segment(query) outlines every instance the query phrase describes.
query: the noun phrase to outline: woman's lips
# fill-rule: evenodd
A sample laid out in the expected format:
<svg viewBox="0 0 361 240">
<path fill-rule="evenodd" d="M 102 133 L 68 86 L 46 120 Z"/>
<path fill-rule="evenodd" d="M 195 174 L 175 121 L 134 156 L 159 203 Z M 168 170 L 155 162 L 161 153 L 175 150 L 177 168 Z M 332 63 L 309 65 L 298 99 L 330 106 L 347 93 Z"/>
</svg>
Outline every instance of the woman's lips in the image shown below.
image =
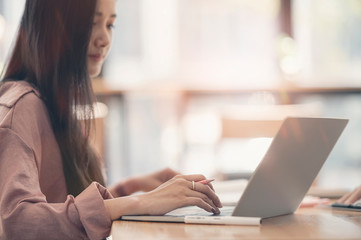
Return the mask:
<svg viewBox="0 0 361 240">
<path fill-rule="evenodd" d="M 97 62 L 103 61 L 101 60 L 103 59 L 102 55 L 98 54 L 93 54 L 89 55 L 89 58 L 94 61 Z"/>
</svg>

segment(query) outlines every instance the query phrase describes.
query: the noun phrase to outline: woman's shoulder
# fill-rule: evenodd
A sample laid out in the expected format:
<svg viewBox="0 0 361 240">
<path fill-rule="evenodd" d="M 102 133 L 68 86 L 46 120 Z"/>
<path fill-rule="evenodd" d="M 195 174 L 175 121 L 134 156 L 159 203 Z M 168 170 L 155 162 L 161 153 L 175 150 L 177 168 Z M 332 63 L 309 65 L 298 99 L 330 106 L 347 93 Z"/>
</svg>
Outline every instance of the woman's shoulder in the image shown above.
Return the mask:
<svg viewBox="0 0 361 240">
<path fill-rule="evenodd" d="M 5 82 L 0 85 L 0 105 L 10 108 L 14 106 L 21 98 L 30 93 L 34 94 L 41 102 L 39 93 L 32 85 L 25 81 L 7 81 L 9 82 Z"/>
<path fill-rule="evenodd" d="M 47 115 L 46 108 L 42 100 L 38 91 L 26 81 L 10 81 L 1 84 L 0 91 L 0 127 L 5 127 L 12 128 L 12 126 L 16 121 L 20 121 L 25 120 L 28 126 L 31 121 L 37 121 L 45 118 L 43 115 Z"/>
<path fill-rule="evenodd" d="M 9 129 L 13 133 L 19 136 L 25 144 L 36 151 L 42 146 L 40 146 L 44 139 L 48 140 L 54 138 L 47 109 L 37 90 L 28 83 L 24 81 L 20 81 L 16 82 L 7 82 L 2 84 L 0 88 L 0 129 Z"/>
</svg>

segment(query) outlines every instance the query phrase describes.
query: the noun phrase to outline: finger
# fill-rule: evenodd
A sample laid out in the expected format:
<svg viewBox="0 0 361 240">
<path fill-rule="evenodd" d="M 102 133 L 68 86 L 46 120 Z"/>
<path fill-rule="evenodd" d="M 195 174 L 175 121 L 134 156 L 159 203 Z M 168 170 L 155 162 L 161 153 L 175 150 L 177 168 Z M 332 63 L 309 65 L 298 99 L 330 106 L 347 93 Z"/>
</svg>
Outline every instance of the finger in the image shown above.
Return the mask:
<svg viewBox="0 0 361 240">
<path fill-rule="evenodd" d="M 210 205 L 202 199 L 201 198 L 193 197 L 188 197 L 186 200 L 186 206 L 196 206 L 205 210 L 206 211 L 216 214 L 216 210 Z"/>
<path fill-rule="evenodd" d="M 207 185 L 206 185 L 199 183 L 195 183 L 195 190 L 204 194 L 208 196 L 216 206 L 221 207 L 219 208 L 223 207 L 220 201 L 220 200 L 213 190 Z"/>
<path fill-rule="evenodd" d="M 188 188 L 194 191 L 198 191 L 203 193 L 208 196 L 216 206 L 221 207 L 219 208 L 223 207 L 218 197 L 212 189 L 207 185 L 202 184 L 197 182 L 193 180 L 188 180 L 187 182 L 187 177 L 189 177 L 189 179 L 195 179 L 195 177 L 204 178 L 206 178 L 202 175 L 180 175 L 175 177 L 175 182 L 181 185 L 185 184 Z M 194 183 L 194 187 L 193 189 L 193 185 Z"/>
<path fill-rule="evenodd" d="M 210 183 L 205 184 L 207 185 L 215 192 L 213 185 Z"/>
<path fill-rule="evenodd" d="M 196 182 L 203 181 L 207 180 L 205 176 L 200 174 L 196 174 L 198 175 L 177 175 L 176 178 L 182 178 L 191 182 L 194 181 Z M 215 191 L 212 184 L 210 183 L 208 183 L 204 185 L 208 185 L 213 191 Z"/>
<path fill-rule="evenodd" d="M 176 178 L 182 178 L 189 181 L 195 181 L 195 182 L 199 181 L 204 180 L 206 179 L 204 175 L 198 174 L 194 174 L 196 175 L 177 175 Z"/>
<path fill-rule="evenodd" d="M 361 188 L 357 188 L 359 189 L 354 190 L 345 202 L 345 204 L 352 204 L 358 200 L 359 198 L 360 200 L 361 194 Z"/>
<path fill-rule="evenodd" d="M 177 178 L 182 178 L 191 182 L 194 181 L 196 182 L 205 181 L 207 180 L 204 175 L 203 175 L 197 174 L 199 175 L 178 175 L 174 177 Z M 213 185 L 210 183 L 208 183 L 204 184 L 207 185 L 214 191 L 215 191 Z"/>
<path fill-rule="evenodd" d="M 220 212 L 218 208 L 213 202 L 211 199 L 210 199 L 204 194 L 200 192 L 194 191 L 188 191 L 190 192 L 186 195 L 189 197 L 196 197 L 201 199 L 206 202 L 210 205 L 215 209 L 215 214 L 219 214 Z"/>
<path fill-rule="evenodd" d="M 343 203 L 343 205 L 352 194 L 352 192 L 350 192 L 346 194 L 338 200 L 336 201 L 339 203 Z"/>
<path fill-rule="evenodd" d="M 212 184 L 210 183 L 216 179 L 204 179 L 206 180 L 197 181 L 200 183 L 207 185 L 214 191 L 215 191 Z"/>
</svg>

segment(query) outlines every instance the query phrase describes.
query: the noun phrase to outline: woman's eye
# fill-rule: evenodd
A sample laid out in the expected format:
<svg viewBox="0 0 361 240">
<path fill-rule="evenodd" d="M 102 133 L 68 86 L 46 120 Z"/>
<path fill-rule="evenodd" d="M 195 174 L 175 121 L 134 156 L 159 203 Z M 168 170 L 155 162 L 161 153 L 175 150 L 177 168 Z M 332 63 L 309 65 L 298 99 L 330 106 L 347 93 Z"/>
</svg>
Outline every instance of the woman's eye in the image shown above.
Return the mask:
<svg viewBox="0 0 361 240">
<path fill-rule="evenodd" d="M 108 29 L 112 29 L 115 28 L 114 24 L 108 24 L 107 27 Z"/>
</svg>

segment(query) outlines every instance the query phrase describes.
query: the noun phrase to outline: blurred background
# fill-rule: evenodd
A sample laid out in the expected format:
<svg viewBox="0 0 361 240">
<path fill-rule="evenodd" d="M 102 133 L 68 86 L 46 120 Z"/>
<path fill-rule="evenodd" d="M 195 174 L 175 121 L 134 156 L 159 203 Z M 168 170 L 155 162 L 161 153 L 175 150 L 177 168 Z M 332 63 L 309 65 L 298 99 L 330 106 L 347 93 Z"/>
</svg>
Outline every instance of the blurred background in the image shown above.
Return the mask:
<svg viewBox="0 0 361 240">
<path fill-rule="evenodd" d="M 313 116 L 349 118 L 350 122 L 320 173 L 316 183 L 320 186 L 352 189 L 361 183 L 361 0 L 126 0 L 117 0 L 118 16 L 115 29 L 112 51 L 104 67 L 101 77 L 94 79 L 94 87 L 99 103 L 97 107 L 97 130 L 95 140 L 96 147 L 104 158 L 109 184 L 126 177 L 151 172 L 166 167 L 170 167 L 183 173 L 201 173 L 209 177 L 231 179 L 249 176 L 261 160 L 281 122 L 286 116 Z M 0 67 L 4 66 L 9 54 L 22 12 L 25 0 L 0 0 Z"/>
</svg>

